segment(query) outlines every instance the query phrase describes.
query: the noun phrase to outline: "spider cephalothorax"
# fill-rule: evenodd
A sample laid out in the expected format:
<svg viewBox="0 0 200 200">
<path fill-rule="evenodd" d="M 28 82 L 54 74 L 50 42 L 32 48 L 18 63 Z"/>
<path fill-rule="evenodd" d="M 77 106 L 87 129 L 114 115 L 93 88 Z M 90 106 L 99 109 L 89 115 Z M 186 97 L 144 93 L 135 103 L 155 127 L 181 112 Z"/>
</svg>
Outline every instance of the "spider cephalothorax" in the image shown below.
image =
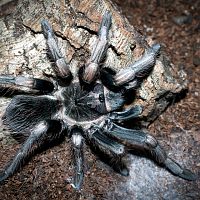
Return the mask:
<svg viewBox="0 0 200 200">
<path fill-rule="evenodd" d="M 14 158 L 0 175 L 0 182 L 2 182 L 13 174 L 30 155 L 34 150 L 55 140 L 64 135 L 70 138 L 73 149 L 74 167 L 74 176 L 72 184 L 74 188 L 80 189 L 83 179 L 84 172 L 83 165 L 83 146 L 85 140 L 88 145 L 96 146 L 99 151 L 108 156 L 109 159 L 113 161 L 112 166 L 117 172 L 127 176 L 130 173 L 121 159 L 126 150 L 126 145 L 130 148 L 138 148 L 147 150 L 151 152 L 156 161 L 165 167 L 174 174 L 188 180 L 194 180 L 196 175 L 184 168 L 168 157 L 155 138 L 147 133 L 139 130 L 128 129 L 120 126 L 121 122 L 132 119 L 139 116 L 143 109 L 139 106 L 135 106 L 128 109 L 124 109 L 127 97 L 127 90 L 135 89 L 143 76 L 154 66 L 156 58 L 159 52 L 160 45 L 156 44 L 148 48 L 142 58 L 137 61 L 126 68 L 121 70 L 117 73 L 108 68 L 98 67 L 104 58 L 108 47 L 108 37 L 111 24 L 111 14 L 107 11 L 104 15 L 98 33 L 98 38 L 94 46 L 89 59 L 84 66 L 80 68 L 78 74 L 73 76 L 69 69 L 69 65 L 65 60 L 59 49 L 56 38 L 52 29 L 46 20 L 42 20 L 42 28 L 51 58 L 54 62 L 53 67 L 55 74 L 54 81 L 32 78 L 28 78 L 21 76 L 16 77 L 5 75 L 0 75 L 0 85 L 19 89 L 29 93 L 29 95 L 18 95 L 13 98 L 6 109 L 3 118 L 3 122 L 11 131 L 13 137 L 23 143 L 21 147 Z"/>
</svg>

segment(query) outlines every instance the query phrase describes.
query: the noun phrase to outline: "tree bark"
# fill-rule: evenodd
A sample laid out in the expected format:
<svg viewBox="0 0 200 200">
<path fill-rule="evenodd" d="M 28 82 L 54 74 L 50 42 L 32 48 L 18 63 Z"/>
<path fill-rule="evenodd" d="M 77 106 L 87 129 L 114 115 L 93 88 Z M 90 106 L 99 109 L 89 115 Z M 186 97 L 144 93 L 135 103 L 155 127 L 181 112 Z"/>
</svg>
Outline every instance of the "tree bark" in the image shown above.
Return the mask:
<svg viewBox="0 0 200 200">
<path fill-rule="evenodd" d="M 77 1 L 79 0 L 42 0 L 38 1 L 30 0 L 24 0 L 22 1 L 8 1 L 7 4 L 1 5 L 0 32 L 0 74 L 7 74 L 31 76 L 43 78 L 43 72 L 47 73 L 53 73 L 48 59 L 46 53 L 46 43 L 41 31 L 40 23 L 42 19 L 47 19 L 53 27 L 56 33 L 61 50 L 70 64 L 70 68 L 73 73 L 76 73 L 78 69 L 88 58 L 92 49 L 92 45 L 96 40 L 98 28 L 103 14 L 106 10 L 110 10 L 112 14 L 112 25 L 109 36 L 110 40 L 110 44 L 106 59 L 103 65 L 118 71 L 141 57 L 144 52 L 154 42 L 150 38 L 146 38 L 134 28 L 112 3 L 111 1 L 87 0 Z M 177 68 L 173 66 L 161 50 L 161 53 L 157 60 L 153 70 L 146 80 L 145 79 L 136 93 L 136 97 L 133 104 L 142 105 L 144 109 L 141 117 L 143 124 L 147 125 L 162 113 L 166 108 L 175 98 L 179 94 L 187 87 L 186 74 L 182 71 L 177 71 Z"/>
</svg>

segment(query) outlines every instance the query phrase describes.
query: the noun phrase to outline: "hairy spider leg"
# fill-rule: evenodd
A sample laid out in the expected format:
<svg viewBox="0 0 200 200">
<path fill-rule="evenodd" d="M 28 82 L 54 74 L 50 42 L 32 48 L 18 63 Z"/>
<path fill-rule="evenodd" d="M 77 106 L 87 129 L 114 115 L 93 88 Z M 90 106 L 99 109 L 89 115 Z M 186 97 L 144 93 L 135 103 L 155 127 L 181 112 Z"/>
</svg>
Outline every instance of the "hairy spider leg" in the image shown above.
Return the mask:
<svg viewBox="0 0 200 200">
<path fill-rule="evenodd" d="M 67 63 L 58 46 L 56 38 L 52 28 L 48 22 L 47 20 L 42 20 L 41 25 L 43 32 L 43 34 L 46 39 L 47 44 L 51 59 L 53 59 L 54 63 L 52 66 L 54 71 L 56 75 L 57 80 L 59 85 L 63 86 L 67 86 L 72 79 L 72 74 L 69 68 L 69 64 Z"/>
<path fill-rule="evenodd" d="M 117 122 L 129 120 L 135 118 L 137 118 L 142 112 L 142 107 L 137 105 L 133 107 L 121 112 L 113 112 L 109 114 L 109 118 L 113 120 L 113 121 L 117 121 Z"/>
<path fill-rule="evenodd" d="M 118 72 L 116 72 L 113 70 L 109 68 L 103 68 L 100 73 L 100 77 L 103 84 L 109 88 L 111 90 L 117 91 L 121 91 L 123 89 L 127 90 L 131 89 L 135 89 L 140 85 L 141 79 L 145 77 L 149 72 L 155 64 L 156 60 L 157 55 L 158 56 L 160 49 L 160 45 L 158 44 L 154 44 L 146 50 L 146 51 L 140 59 L 123 69 Z"/>
<path fill-rule="evenodd" d="M 24 163 L 33 153 L 33 152 L 46 143 L 49 142 L 53 141 L 55 138 L 59 138 L 63 130 L 63 126 L 61 122 L 56 120 L 46 120 L 37 124 L 31 131 L 29 136 L 18 151 L 14 158 L 13 159 L 10 163 L 0 175 L 0 183 L 1 183 L 6 179 L 14 174 Z"/>
<path fill-rule="evenodd" d="M 90 142 L 95 144 L 100 149 L 105 152 L 109 151 L 119 156 L 124 154 L 125 153 L 125 149 L 124 145 L 121 144 L 113 140 L 108 136 L 103 133 L 102 132 L 99 128 L 100 127 L 92 127 L 87 131 L 86 136 L 87 138 Z"/>
<path fill-rule="evenodd" d="M 72 186 L 77 190 L 80 190 L 82 186 L 84 175 L 84 161 L 83 148 L 83 144 L 84 138 L 82 136 L 81 130 L 80 130 L 76 128 L 74 129 L 73 129 L 71 133 L 72 135 L 71 140 L 73 152 L 74 168 L 74 174 Z"/>
<path fill-rule="evenodd" d="M 3 124 L 7 126 L 11 131 L 12 136 L 17 140 L 20 142 L 20 141 L 24 141 L 29 135 L 31 129 L 35 127 L 35 125 L 36 125 L 42 121 L 45 120 L 53 118 L 57 111 L 59 110 L 60 106 L 57 100 L 52 98 L 52 97 L 47 95 L 37 96 L 22 95 L 18 95 L 13 98 L 7 107 L 3 116 Z"/>
<path fill-rule="evenodd" d="M 122 158 L 123 158 L 123 154 L 117 154 L 114 152 L 101 146 L 97 143 L 92 141 L 89 141 L 89 145 L 91 149 L 94 153 L 95 155 L 99 157 L 99 159 L 108 165 L 116 172 L 124 176 L 128 176 L 129 174 L 129 170 L 124 162 Z"/>
<path fill-rule="evenodd" d="M 108 47 L 108 38 L 109 32 L 111 25 L 111 13 L 108 11 L 107 10 L 103 16 L 98 32 L 98 38 L 95 43 L 91 53 L 91 55 L 89 59 L 83 68 L 80 74 L 80 79 L 84 82 L 88 84 L 89 84 L 94 81 L 98 72 L 98 69 L 99 65 L 102 61 L 105 58 Z"/>
<path fill-rule="evenodd" d="M 91 131 L 91 130 L 86 133 L 81 130 L 77 129 L 79 128 L 73 128 L 71 132 L 71 139 L 73 151 L 74 165 L 74 170 L 75 172 L 73 180 L 72 185 L 76 190 L 80 190 L 81 187 L 83 182 L 84 174 L 84 168 L 83 170 L 84 165 L 83 144 L 84 139 L 82 135 L 86 134 L 86 137 L 92 147 L 97 148 L 100 150 L 102 155 L 105 154 L 109 156 L 110 160 L 108 160 L 108 156 L 106 162 L 111 165 L 114 170 L 123 175 L 126 176 L 129 174 L 129 171 L 121 160 L 121 155 L 123 155 L 124 151 L 124 146 L 112 140 L 107 136 L 101 133 L 100 130 L 96 129 Z"/>
<path fill-rule="evenodd" d="M 46 80 L 34 78 L 30 78 L 21 76 L 13 77 L 15 76 L 5 75 L 0 75 L 0 83 L 1 87 L 6 88 L 10 88 L 11 90 L 27 93 L 34 93 L 38 92 L 42 94 L 45 93 L 50 93 L 54 90 L 54 86 L 52 82 Z"/>
<path fill-rule="evenodd" d="M 105 85 L 109 90 L 117 92 L 121 92 L 121 87 L 117 86 L 114 81 L 114 77 L 116 74 L 116 72 L 112 69 L 107 67 L 103 67 L 100 71 L 100 79 L 104 86 Z"/>
<path fill-rule="evenodd" d="M 135 78 L 137 81 L 137 77 L 144 77 L 155 64 L 156 60 L 156 58 L 160 50 L 160 44 L 155 44 L 153 45 L 147 49 L 147 50 L 141 58 L 129 66 L 124 69 L 121 70 L 115 75 L 114 80 L 115 84 L 118 85 L 122 85 L 134 80 Z M 135 85 L 134 83 L 133 85 Z"/>
<path fill-rule="evenodd" d="M 163 164 L 166 168 L 174 174 L 182 178 L 187 180 L 191 180 L 191 181 L 196 179 L 196 175 L 187 169 L 185 169 L 182 167 L 177 163 L 167 156 L 166 152 L 165 152 L 154 137 L 142 131 L 129 129 L 119 126 L 114 123 L 110 122 L 104 129 L 105 133 L 114 138 L 126 143 L 126 144 L 136 148 L 138 147 L 150 151 L 153 156 L 159 164 Z"/>
</svg>

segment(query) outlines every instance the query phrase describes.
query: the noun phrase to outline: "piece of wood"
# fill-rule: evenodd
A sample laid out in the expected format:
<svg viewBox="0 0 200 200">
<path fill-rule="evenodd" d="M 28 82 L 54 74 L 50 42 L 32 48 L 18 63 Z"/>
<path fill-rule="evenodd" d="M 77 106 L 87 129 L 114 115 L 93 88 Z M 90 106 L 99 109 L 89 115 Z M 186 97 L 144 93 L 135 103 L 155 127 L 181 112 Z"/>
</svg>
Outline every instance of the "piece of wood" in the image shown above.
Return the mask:
<svg viewBox="0 0 200 200">
<path fill-rule="evenodd" d="M 44 1 L 24 0 L 22 1 L 10 1 L 6 4 L 1 5 L 0 32 L 0 74 L 12 74 L 17 75 L 19 74 L 43 78 L 43 72 L 48 73 L 53 73 L 48 59 L 46 53 L 46 45 L 45 40 L 41 32 L 41 28 L 40 23 L 42 19 L 47 19 L 53 27 L 56 33 L 61 50 L 70 64 L 71 71 L 75 74 L 80 66 L 87 60 L 90 54 L 92 46 L 96 39 L 98 29 L 102 16 L 106 10 L 110 10 L 112 14 L 112 25 L 109 36 L 110 40 L 110 44 L 105 62 L 102 66 L 107 66 L 112 68 L 117 71 L 140 58 L 148 46 L 156 42 L 146 38 L 136 30 L 109 0 L 104 1 L 94 0 L 84 0 L 80 1 L 76 0 L 64 1 L 65 0 Z M 176 67 L 172 65 L 161 50 L 161 54 L 157 60 L 154 68 L 150 75 L 143 82 L 137 91 L 135 100 L 133 104 L 142 105 L 144 109 L 142 116 L 143 124 L 147 125 L 162 113 L 175 97 L 187 87 L 186 74 L 182 71 L 177 71 Z"/>
</svg>

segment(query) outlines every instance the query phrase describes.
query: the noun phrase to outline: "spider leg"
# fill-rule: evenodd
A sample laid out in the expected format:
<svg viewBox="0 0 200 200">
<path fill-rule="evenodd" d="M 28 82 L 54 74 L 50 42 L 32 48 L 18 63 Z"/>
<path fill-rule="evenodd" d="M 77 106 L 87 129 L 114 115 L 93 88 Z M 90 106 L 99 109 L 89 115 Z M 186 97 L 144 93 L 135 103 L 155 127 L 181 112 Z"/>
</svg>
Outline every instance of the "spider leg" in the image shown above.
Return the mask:
<svg viewBox="0 0 200 200">
<path fill-rule="evenodd" d="M 83 182 L 84 174 L 84 163 L 83 146 L 83 139 L 82 135 L 78 129 L 73 129 L 72 131 L 72 135 L 71 139 L 73 151 L 74 163 L 74 168 L 75 174 L 74 176 L 72 185 L 75 189 L 80 190 L 81 187 Z"/>
<path fill-rule="evenodd" d="M 52 28 L 50 25 L 47 21 L 48 20 L 42 20 L 41 25 L 43 32 L 45 39 L 46 37 L 47 43 L 47 44 L 50 55 L 54 62 L 53 69 L 57 77 L 58 84 L 62 86 L 66 86 L 72 78 L 72 75 L 69 68 L 69 64 L 65 61 L 64 57 L 61 52 L 58 46 L 56 38 Z"/>
<path fill-rule="evenodd" d="M 113 112 L 109 114 L 109 118 L 113 120 L 113 121 L 117 121 L 117 122 L 129 120 L 135 118 L 137 118 L 142 112 L 142 107 L 140 106 L 135 106 L 122 112 Z"/>
<path fill-rule="evenodd" d="M 103 68 L 101 71 L 100 77 L 102 81 L 102 83 L 112 90 L 119 91 L 124 88 L 125 90 L 133 89 L 137 88 L 141 80 L 140 79 L 144 77 L 152 68 L 156 61 L 156 58 L 159 53 L 160 48 L 160 44 L 155 44 L 148 48 L 142 57 L 138 60 L 124 69 L 123 69 L 116 73 L 115 71 L 109 68 Z"/>
<path fill-rule="evenodd" d="M 96 128 L 91 128 L 88 132 L 86 137 L 89 140 L 90 146 L 94 152 L 98 155 L 101 160 L 109 165 L 118 173 L 124 176 L 128 176 L 129 174 L 129 170 L 126 166 L 124 162 L 122 160 L 122 156 L 123 156 L 125 152 L 124 147 L 122 144 L 120 144 L 103 133 L 102 132 L 99 127 L 94 127 Z"/>
<path fill-rule="evenodd" d="M 113 152 L 114 151 L 109 151 L 109 149 L 101 147 L 96 143 L 92 141 L 90 141 L 89 145 L 91 149 L 94 153 L 94 154 L 98 156 L 100 160 L 110 166 L 115 171 L 120 174 L 124 176 L 128 176 L 129 174 L 129 170 L 126 165 L 122 159 L 122 155 L 119 155 Z"/>
<path fill-rule="evenodd" d="M 122 162 L 121 157 L 122 156 L 123 156 L 125 152 L 124 145 L 120 144 L 103 133 L 102 132 L 99 127 L 94 127 L 96 128 L 90 128 L 87 132 L 86 138 L 87 138 L 91 146 L 96 150 L 94 150 L 95 152 L 98 147 L 98 151 L 102 152 L 99 155 L 100 159 L 101 159 L 111 166 L 114 170 L 122 175 L 127 176 L 129 175 L 129 171 L 125 164 L 125 163 Z M 103 155 L 107 155 L 105 156 L 103 158 Z"/>
<path fill-rule="evenodd" d="M 195 180 L 197 176 L 187 169 L 185 169 L 173 160 L 167 156 L 166 152 L 162 149 L 157 140 L 152 136 L 142 131 L 129 129 L 124 128 L 117 125 L 113 123 L 110 123 L 104 130 L 108 135 L 113 137 L 119 140 L 124 142 L 128 145 L 135 147 L 139 147 L 143 149 L 145 149 L 151 152 L 151 153 L 159 164 L 163 164 L 166 168 L 174 174 L 184 179 L 189 180 Z"/>
<path fill-rule="evenodd" d="M 119 156 L 124 154 L 125 152 L 124 145 L 120 144 L 102 132 L 99 128 L 100 127 L 93 127 L 88 130 L 86 134 L 87 134 L 86 136 L 89 141 L 95 144 L 98 148 L 104 152 L 111 152 Z"/>
<path fill-rule="evenodd" d="M 124 88 L 127 90 L 131 90 L 129 89 L 133 90 L 131 89 L 136 89 L 138 86 L 140 82 L 136 79 L 132 81 L 131 81 L 124 85 Z"/>
<path fill-rule="evenodd" d="M 63 130 L 63 126 L 61 122 L 56 120 L 46 120 L 39 123 L 32 129 L 28 138 L 27 139 L 18 151 L 14 158 L 10 163 L 0 175 L 0 183 L 1 183 L 6 179 L 14 174 L 24 163 L 33 153 L 36 150 L 47 142 L 52 142 L 55 138 L 59 138 Z"/>
<path fill-rule="evenodd" d="M 46 95 L 35 97 L 37 96 L 19 95 L 18 95 L 13 98 L 12 99 L 9 105 L 8 105 L 2 118 L 4 125 L 6 125 L 11 131 L 12 136 L 19 141 L 22 140 L 28 136 L 29 130 L 35 127 L 35 125 L 44 120 L 53 118 L 56 113 L 59 109 L 59 103 L 57 99 L 54 99 L 50 96 Z"/>
<path fill-rule="evenodd" d="M 15 76 L 5 75 L 0 75 L 0 85 L 4 88 L 11 88 L 11 90 L 18 91 L 22 91 L 26 93 L 34 93 L 38 92 L 43 93 L 50 93 L 54 90 L 54 86 L 52 82 L 46 80 L 34 78 L 30 78 L 21 76 L 13 77 Z"/>
<path fill-rule="evenodd" d="M 109 161 L 108 159 L 107 164 L 109 164 L 113 169 L 115 171 L 123 176 L 129 176 L 129 170 L 126 165 L 123 161 L 121 156 L 119 156 L 113 155 L 115 156 L 109 155 L 111 156 L 108 156 Z"/>
<path fill-rule="evenodd" d="M 103 84 L 104 85 L 110 90 L 112 91 L 119 92 L 121 91 L 121 87 L 117 86 L 114 81 L 114 77 L 116 74 L 116 73 L 113 69 L 106 67 L 105 67 L 101 69 L 100 72 L 100 77 L 101 81 Z"/>
<path fill-rule="evenodd" d="M 89 59 L 86 64 L 80 72 L 80 79 L 84 82 L 88 84 L 89 84 L 94 81 L 98 71 L 98 67 L 99 65 L 105 57 L 108 47 L 108 37 L 109 31 L 111 24 L 111 13 L 108 11 L 106 11 L 106 12 L 103 16 L 99 29 L 98 34 L 98 38 L 94 46 Z"/>
<path fill-rule="evenodd" d="M 128 82 L 132 81 L 138 77 L 143 77 L 152 67 L 155 64 L 156 58 L 158 54 L 160 49 L 160 45 L 159 44 L 155 44 L 151 46 L 140 59 L 132 64 L 128 67 L 119 71 L 116 75 L 115 74 L 114 80 L 117 85 L 122 85 L 127 83 Z"/>
</svg>

